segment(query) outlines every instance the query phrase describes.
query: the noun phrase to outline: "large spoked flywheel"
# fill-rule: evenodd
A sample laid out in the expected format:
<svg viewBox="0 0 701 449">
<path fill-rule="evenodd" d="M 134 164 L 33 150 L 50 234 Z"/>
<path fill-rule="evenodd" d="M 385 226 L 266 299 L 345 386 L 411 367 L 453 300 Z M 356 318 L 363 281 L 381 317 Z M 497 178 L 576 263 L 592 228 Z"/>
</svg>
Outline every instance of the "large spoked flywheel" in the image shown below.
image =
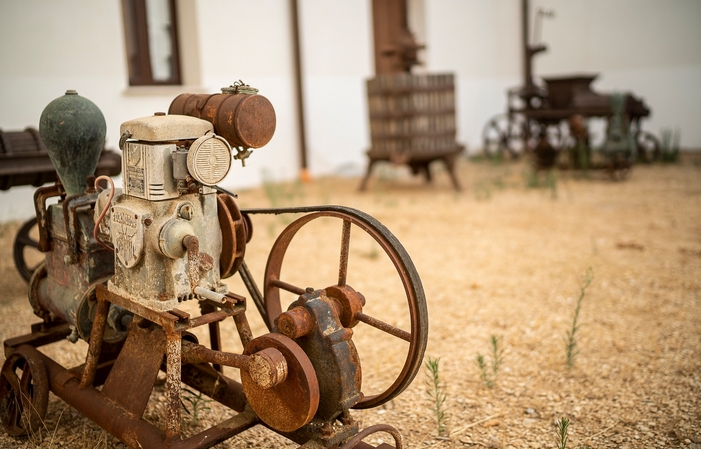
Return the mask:
<svg viewBox="0 0 701 449">
<path fill-rule="evenodd" d="M 370 408 L 383 404 L 400 394 L 411 382 L 421 366 L 427 343 L 428 329 L 428 316 L 425 296 L 419 276 L 414 265 L 403 246 L 387 228 L 371 216 L 355 209 L 337 206 L 323 206 L 314 208 L 279 209 L 272 213 L 308 213 L 287 226 L 278 237 L 269 255 L 264 278 L 264 305 L 267 324 L 272 330 L 276 318 L 282 313 L 281 290 L 297 295 L 305 293 L 311 286 L 302 281 L 292 282 L 286 279 L 283 267 L 301 263 L 305 265 L 304 271 L 310 275 L 318 266 L 314 255 L 296 259 L 287 252 L 294 238 L 303 227 L 316 221 L 332 221 L 326 229 L 340 230 L 341 236 L 337 260 L 338 269 L 324 285 L 317 285 L 313 288 L 324 288 L 328 292 L 357 292 L 365 298 L 364 310 L 351 310 L 354 333 L 361 333 L 366 325 L 385 334 L 408 343 L 407 357 L 397 377 L 389 387 L 378 393 L 363 392 L 363 399 L 353 408 Z M 380 293 L 376 287 L 385 279 L 364 279 L 387 275 L 364 270 L 364 274 L 354 276 L 353 263 L 349 272 L 349 257 L 354 251 L 352 243 L 368 241 L 368 236 L 379 246 L 391 262 L 390 273 L 394 271 L 402 287 L 402 293 L 393 292 L 391 296 L 401 295 L 401 298 L 389 297 L 387 293 Z M 403 324 L 404 329 L 365 313 L 365 310 L 381 310 L 384 303 L 391 300 L 408 307 L 408 323 Z M 311 251 L 317 254 L 326 248 Z"/>
</svg>

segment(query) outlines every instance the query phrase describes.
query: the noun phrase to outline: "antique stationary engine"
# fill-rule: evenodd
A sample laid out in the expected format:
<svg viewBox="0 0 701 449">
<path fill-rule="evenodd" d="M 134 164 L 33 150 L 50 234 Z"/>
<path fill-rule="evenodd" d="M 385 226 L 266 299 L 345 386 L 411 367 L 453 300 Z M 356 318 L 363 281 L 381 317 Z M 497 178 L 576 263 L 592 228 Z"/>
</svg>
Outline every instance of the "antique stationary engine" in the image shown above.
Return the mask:
<svg viewBox="0 0 701 449">
<path fill-rule="evenodd" d="M 29 301 L 42 322 L 32 325 L 31 333 L 4 341 L 6 359 L 0 377 L 0 412 L 5 430 L 18 437 L 36 429 L 46 413 L 49 390 L 131 448 L 208 448 L 259 423 L 308 448 L 372 448 L 364 439 L 374 432 L 389 432 L 396 444 L 376 446 L 402 448 L 401 436 L 392 426 L 381 424 L 361 430 L 350 409 L 376 407 L 396 397 L 411 383 L 422 362 L 428 331 L 426 303 L 419 275 L 404 248 L 382 224 L 363 212 L 340 206 L 301 207 L 239 210 L 233 194 L 217 185 L 228 175 L 235 160 L 245 161 L 254 149 L 266 145 L 275 131 L 275 113 L 269 101 L 239 81 L 216 95 L 180 94 L 167 111 L 121 124 L 122 188 L 116 188 L 108 176 L 92 177 L 105 134 L 105 121 L 96 105 L 71 90 L 50 104 L 42 115 L 40 130 L 60 179 L 56 184 L 38 189 L 35 198 L 39 234 L 38 249 L 45 253 L 45 262 L 35 269 L 29 281 Z M 368 234 L 392 261 L 408 305 L 409 330 L 402 329 L 365 312 L 366 302 L 383 300 L 367 292 L 356 291 L 347 281 L 351 228 Z M 282 279 L 282 265 L 291 242 L 301 228 L 320 218 L 338 220 L 341 240 L 338 276 L 318 288 L 294 285 Z M 367 325 L 408 344 L 407 357 L 396 380 L 378 394 L 365 393 L 359 353 L 353 340 L 354 331 Z M 260 290 L 245 262 L 246 244 L 252 237 L 253 217 L 262 214 L 295 214 L 302 215 L 283 230 L 270 251 Z M 187 439 L 181 433 L 181 396 L 183 383 L 238 413 L 232 417 Z M 89 342 L 84 364 L 66 369 L 37 349 L 64 339 Z M 165 424 L 164 429 L 142 418 L 160 371 L 165 373 Z M 240 353 L 224 351 L 220 323 L 231 317 L 244 350 Z M 250 299 L 270 331 L 254 338 L 246 314 Z M 239 273 L 246 288 L 245 294 L 232 292 L 222 280 Z M 201 343 L 191 330 L 206 325 L 210 341 Z M 284 311 L 280 291 L 291 292 L 296 299 Z M 240 383 L 225 374 L 223 366 L 239 369 Z M 199 303 L 199 314 L 184 311 L 185 304 Z"/>
</svg>

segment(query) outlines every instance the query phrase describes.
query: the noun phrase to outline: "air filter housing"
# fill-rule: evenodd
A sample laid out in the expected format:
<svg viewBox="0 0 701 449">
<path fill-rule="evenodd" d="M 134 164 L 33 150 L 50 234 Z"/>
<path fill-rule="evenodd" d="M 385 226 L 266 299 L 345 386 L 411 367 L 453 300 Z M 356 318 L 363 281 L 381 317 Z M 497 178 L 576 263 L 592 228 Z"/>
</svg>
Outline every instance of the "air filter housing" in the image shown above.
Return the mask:
<svg viewBox="0 0 701 449">
<path fill-rule="evenodd" d="M 196 180 L 202 184 L 209 186 L 215 185 L 223 180 L 230 170 L 232 161 L 231 153 L 231 149 L 227 141 L 220 137 L 212 134 L 208 134 L 199 138 L 191 145 L 187 155 L 187 165 L 190 175 Z"/>
</svg>

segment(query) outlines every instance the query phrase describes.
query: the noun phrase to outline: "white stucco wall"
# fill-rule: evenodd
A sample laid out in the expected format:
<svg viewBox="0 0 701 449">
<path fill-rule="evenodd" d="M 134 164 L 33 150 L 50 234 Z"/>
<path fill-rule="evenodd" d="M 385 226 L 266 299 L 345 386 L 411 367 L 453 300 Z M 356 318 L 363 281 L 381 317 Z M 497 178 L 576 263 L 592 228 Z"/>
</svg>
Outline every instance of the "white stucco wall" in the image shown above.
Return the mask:
<svg viewBox="0 0 701 449">
<path fill-rule="evenodd" d="M 164 88 L 132 88 L 128 86 L 120 0 L 47 0 L 0 1 L 0 128 L 9 131 L 37 125 L 45 104 L 72 88 L 100 106 L 108 124 L 107 146 L 116 148 L 121 122 L 165 110 L 176 95 L 183 92 L 212 92 L 239 79 L 259 88 L 277 109 L 277 131 L 269 145 L 253 153 L 245 169 L 235 166 L 224 184 L 233 189 L 260 184 L 264 172 L 274 180 L 291 179 L 298 175 L 299 155 L 288 0 L 179 0 L 185 86 Z M 656 134 L 662 127 L 680 128 L 683 147 L 701 148 L 701 45 L 701 1 L 692 0 L 531 0 L 532 14 L 538 7 L 555 8 L 556 18 L 543 22 L 542 39 L 550 49 L 535 58 L 535 75 L 563 75 L 578 72 L 597 72 L 601 74 L 594 87 L 597 91 L 629 90 L 644 98 L 654 114 L 643 126 Z M 373 75 L 371 0 L 299 0 L 308 152 L 312 176 L 334 172 L 357 173 L 363 170 L 369 141 L 364 80 Z M 472 151 L 479 151 L 481 130 L 487 119 L 505 109 L 506 89 L 521 84 L 520 0 L 410 0 L 411 24 L 428 48 L 422 57 L 426 64 L 419 70 L 456 73 L 459 138 Z M 30 186 L 0 192 L 0 221 L 33 215 Z"/>
<path fill-rule="evenodd" d="M 554 9 L 556 17 L 542 21 L 541 41 L 548 46 L 548 51 L 537 55 L 534 62 L 534 74 L 538 83 L 540 76 L 563 76 L 576 73 L 600 73 L 592 88 L 598 92 L 631 91 L 643 99 L 652 110 L 652 116 L 643 122 L 643 128 L 658 134 L 662 128 L 681 129 L 681 146 L 694 149 L 701 148 L 701 128 L 697 124 L 701 117 L 701 1 L 692 0 L 531 0 L 531 37 L 534 33 L 533 17 L 538 8 Z M 506 88 L 522 85 L 521 26 L 521 2 L 513 0 L 425 0 L 427 38 L 428 47 L 425 57 L 429 70 L 452 70 L 457 76 L 459 139 L 467 143 L 471 150 L 479 149 L 481 129 L 488 118 L 506 109 Z"/>
</svg>

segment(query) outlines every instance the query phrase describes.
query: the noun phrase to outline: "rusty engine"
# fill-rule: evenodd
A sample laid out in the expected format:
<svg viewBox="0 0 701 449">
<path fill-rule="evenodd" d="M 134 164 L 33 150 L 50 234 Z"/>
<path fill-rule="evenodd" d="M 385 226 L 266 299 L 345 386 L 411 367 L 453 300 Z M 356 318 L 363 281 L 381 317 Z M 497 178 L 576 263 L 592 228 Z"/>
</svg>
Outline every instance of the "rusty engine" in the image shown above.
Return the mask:
<svg viewBox="0 0 701 449">
<path fill-rule="evenodd" d="M 395 444 L 380 443 L 380 448 L 403 447 L 400 433 L 391 425 L 379 424 L 362 429 L 350 410 L 377 407 L 396 397 L 411 383 L 422 363 L 428 332 L 426 301 L 419 276 L 405 249 L 384 225 L 362 211 L 340 206 L 298 207 L 239 210 L 234 194 L 219 186 L 238 159 L 242 162 L 256 149 L 271 141 L 275 128 L 275 112 L 269 101 L 247 85 L 239 82 L 217 94 L 182 94 L 174 99 L 168 111 L 121 124 L 122 188 L 116 188 L 110 176 L 93 176 L 106 134 L 105 119 L 97 106 L 72 90 L 50 103 L 42 113 L 39 132 L 59 177 L 55 184 L 38 188 L 34 198 L 39 239 L 36 245 L 45 259 L 29 273 L 28 301 L 41 322 L 31 325 L 31 332 L 4 341 L 5 360 L 0 378 L 0 413 L 5 431 L 19 437 L 36 430 L 46 414 L 49 390 L 131 448 L 204 448 L 213 446 L 256 425 L 263 425 L 305 448 L 371 448 L 366 436 L 379 432 L 390 433 Z M 399 277 L 409 310 L 410 330 L 405 330 L 365 313 L 366 296 L 346 283 L 351 229 L 366 233 L 387 253 Z M 338 275 L 329 285 L 313 287 L 292 285 L 280 275 L 287 248 L 301 227 L 321 217 L 338 220 L 341 236 Z M 357 325 L 373 327 L 410 345 L 400 373 L 386 390 L 374 395 L 363 392 L 360 358 L 352 337 Z M 261 289 L 245 263 L 246 244 L 251 240 L 255 214 L 301 214 L 281 232 L 269 253 Z M 236 412 L 232 417 L 187 438 L 181 430 L 181 405 L 184 388 L 191 388 Z M 40 351 L 40 347 L 63 340 L 88 342 L 84 363 L 67 369 Z M 157 426 L 143 417 L 155 384 L 165 382 L 165 425 Z M 243 350 L 239 353 L 224 351 L 220 323 L 232 318 Z M 247 316 L 250 300 L 270 332 L 254 337 Z M 239 273 L 247 292 L 231 292 L 223 280 Z M 204 325 L 210 340 L 202 345 L 192 331 Z M 292 293 L 297 299 L 284 311 L 280 291 Z M 240 382 L 224 374 L 224 366 L 239 369 Z M 199 304 L 199 313 L 181 311 L 184 302 Z"/>
</svg>

